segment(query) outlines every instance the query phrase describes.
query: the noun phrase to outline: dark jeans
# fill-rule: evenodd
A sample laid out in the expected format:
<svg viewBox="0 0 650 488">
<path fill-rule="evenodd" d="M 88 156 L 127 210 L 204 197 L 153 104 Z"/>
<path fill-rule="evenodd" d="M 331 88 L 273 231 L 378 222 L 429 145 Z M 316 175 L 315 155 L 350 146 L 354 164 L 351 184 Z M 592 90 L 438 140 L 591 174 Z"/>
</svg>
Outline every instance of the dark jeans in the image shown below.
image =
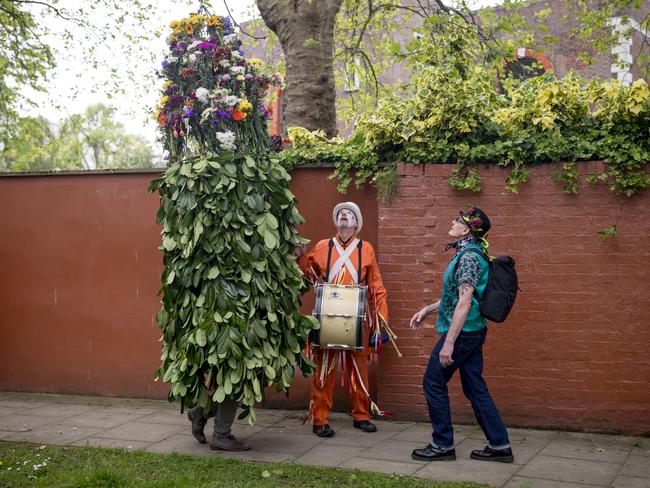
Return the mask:
<svg viewBox="0 0 650 488">
<path fill-rule="evenodd" d="M 482 348 L 486 337 L 487 327 L 475 332 L 461 332 L 456 340 L 452 356 L 453 362 L 449 367 L 443 367 L 439 361 L 439 354 L 447 334 L 442 335 L 431 354 L 423 382 L 424 393 L 427 401 L 429 416 L 433 429 L 432 439 L 433 445 L 442 448 L 450 448 L 454 446 L 453 432 L 447 384 L 456 370 L 460 370 L 460 378 L 464 394 L 470 401 L 476 418 L 491 447 L 498 450 L 510 446 L 507 432 L 482 376 L 483 364 Z"/>
</svg>

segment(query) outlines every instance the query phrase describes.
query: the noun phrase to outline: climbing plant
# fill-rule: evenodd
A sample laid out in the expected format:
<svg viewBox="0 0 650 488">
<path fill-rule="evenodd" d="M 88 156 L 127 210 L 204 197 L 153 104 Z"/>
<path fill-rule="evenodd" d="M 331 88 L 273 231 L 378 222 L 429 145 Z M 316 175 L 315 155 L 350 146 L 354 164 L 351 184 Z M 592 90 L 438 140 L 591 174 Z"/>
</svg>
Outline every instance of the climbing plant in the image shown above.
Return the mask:
<svg viewBox="0 0 650 488">
<path fill-rule="evenodd" d="M 295 207 L 295 198 L 289 187 L 289 175 L 276 159 L 267 132 L 263 98 L 269 85 L 282 82 L 280 75 L 266 75 L 259 60 L 245 59 L 228 18 L 196 14 L 171 24 L 172 32 L 168 39 L 169 50 L 162 64 L 163 92 L 156 114 L 169 164 L 163 176 L 152 183 L 149 190 L 159 192 L 161 201 L 157 219 L 162 226 L 163 243 L 162 307 L 156 318 L 162 333 L 162 363 L 156 375 L 170 385 L 169 399 L 180 399 L 188 406 L 199 405 L 205 407 L 228 398 L 240 401 L 248 421 L 255 422 L 254 405 L 262 400 L 263 389 L 275 382 L 279 390 L 290 387 L 296 362 L 304 374 L 311 374 L 314 365 L 302 352 L 309 332 L 318 325 L 313 318 L 300 315 L 298 307 L 306 283 L 291 254 L 295 246 L 303 243 L 294 226 L 304 222 Z"/>
</svg>

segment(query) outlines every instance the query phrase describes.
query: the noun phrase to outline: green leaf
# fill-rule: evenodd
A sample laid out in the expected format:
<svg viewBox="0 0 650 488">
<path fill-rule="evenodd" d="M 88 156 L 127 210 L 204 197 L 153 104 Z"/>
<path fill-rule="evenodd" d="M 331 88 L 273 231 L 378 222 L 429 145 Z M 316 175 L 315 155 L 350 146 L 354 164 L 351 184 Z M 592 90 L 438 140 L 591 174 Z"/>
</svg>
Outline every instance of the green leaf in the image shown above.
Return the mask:
<svg viewBox="0 0 650 488">
<path fill-rule="evenodd" d="M 198 329 L 196 333 L 196 342 L 200 347 L 204 347 L 207 343 L 207 339 L 205 331 L 201 329 Z"/>
</svg>

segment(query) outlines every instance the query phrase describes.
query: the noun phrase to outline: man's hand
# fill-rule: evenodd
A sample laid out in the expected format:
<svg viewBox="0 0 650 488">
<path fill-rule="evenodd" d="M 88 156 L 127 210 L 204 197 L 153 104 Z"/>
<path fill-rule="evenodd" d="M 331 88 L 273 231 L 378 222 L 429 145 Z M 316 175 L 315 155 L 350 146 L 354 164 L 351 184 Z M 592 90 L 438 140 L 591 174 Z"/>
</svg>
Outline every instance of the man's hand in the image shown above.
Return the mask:
<svg viewBox="0 0 650 488">
<path fill-rule="evenodd" d="M 446 341 L 445 342 L 439 354 L 439 358 L 440 364 L 444 367 L 450 366 L 453 363 L 452 356 L 454 349 L 454 344 Z"/>
</svg>

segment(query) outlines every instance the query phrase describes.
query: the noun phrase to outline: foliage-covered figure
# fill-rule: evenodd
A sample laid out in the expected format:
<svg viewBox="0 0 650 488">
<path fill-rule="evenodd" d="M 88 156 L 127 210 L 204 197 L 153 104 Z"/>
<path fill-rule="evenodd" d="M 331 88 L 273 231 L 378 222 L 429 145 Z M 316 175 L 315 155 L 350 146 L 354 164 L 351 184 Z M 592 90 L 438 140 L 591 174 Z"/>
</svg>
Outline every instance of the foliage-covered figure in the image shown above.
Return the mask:
<svg viewBox="0 0 650 488">
<path fill-rule="evenodd" d="M 268 115 L 262 101 L 270 83 L 281 83 L 281 77 L 260 74 L 260 61 L 244 59 L 239 40 L 227 17 L 196 15 L 171 24 L 173 31 L 169 38 L 169 52 L 162 65 L 164 92 L 156 115 L 170 162 L 164 176 L 151 185 L 162 197 L 157 221 L 163 225 L 164 272 L 162 278 L 163 306 L 157 317 L 163 336 L 162 364 L 157 375 L 171 385 L 170 400 L 180 398 L 186 406 L 201 406 L 206 414 L 213 404 L 240 402 L 250 423 L 255 422 L 253 404 L 262 400 L 262 390 L 276 381 L 279 390 L 290 386 L 296 362 L 305 375 L 312 372 L 313 364 L 302 354 L 303 346 L 316 321 L 300 315 L 297 304 L 306 284 L 291 252 L 302 241 L 294 227 L 303 221 L 294 205 L 295 199 L 289 188 L 289 176 L 272 156 L 272 145 L 265 126 Z"/>
</svg>

